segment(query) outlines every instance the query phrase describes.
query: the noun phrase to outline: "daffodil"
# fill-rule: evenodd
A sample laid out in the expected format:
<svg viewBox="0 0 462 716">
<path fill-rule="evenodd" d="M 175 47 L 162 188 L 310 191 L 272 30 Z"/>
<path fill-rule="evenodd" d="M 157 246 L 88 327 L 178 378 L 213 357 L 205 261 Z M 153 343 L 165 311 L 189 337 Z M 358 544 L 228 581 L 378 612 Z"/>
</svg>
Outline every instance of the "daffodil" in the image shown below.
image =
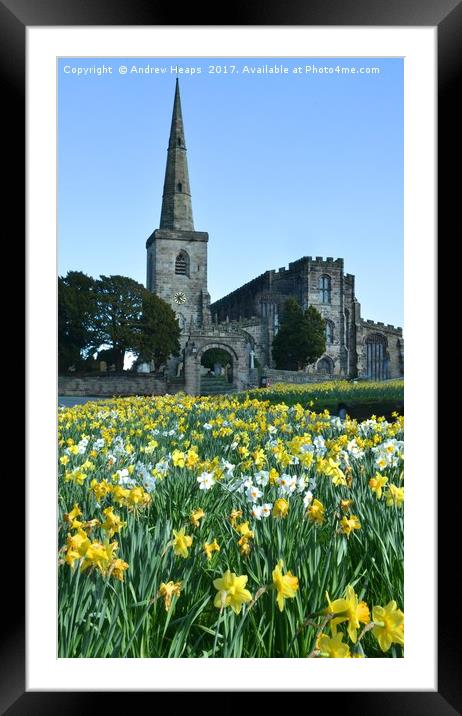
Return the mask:
<svg viewBox="0 0 462 716">
<path fill-rule="evenodd" d="M 249 524 L 248 521 L 236 525 L 235 530 L 240 534 L 246 539 L 253 538 L 254 534 L 254 532 L 249 528 Z"/>
<path fill-rule="evenodd" d="M 181 557 L 186 558 L 188 557 L 188 551 L 189 547 L 191 547 L 193 539 L 192 537 L 185 534 L 185 530 L 183 529 L 177 531 L 173 530 L 173 536 L 172 545 L 174 550 L 174 554 Z"/>
<path fill-rule="evenodd" d="M 229 519 L 231 526 L 235 526 L 238 519 L 242 517 L 243 513 L 242 510 L 236 510 L 236 509 L 231 512 Z"/>
<path fill-rule="evenodd" d="M 213 552 L 220 551 L 220 547 L 216 540 L 215 540 L 211 543 L 205 543 L 203 549 L 205 555 L 209 561 L 212 559 Z"/>
<path fill-rule="evenodd" d="M 375 493 L 377 499 L 380 500 L 382 496 L 382 490 L 388 481 L 388 477 L 379 473 L 376 473 L 373 478 L 370 479 L 368 484 L 371 489 L 373 493 Z"/>
<path fill-rule="evenodd" d="M 399 488 L 393 484 L 389 484 L 388 489 L 386 495 L 386 506 L 392 506 L 401 507 L 404 501 L 404 487 Z"/>
<path fill-rule="evenodd" d="M 400 645 L 404 645 L 404 613 L 397 608 L 396 602 L 392 599 L 385 607 L 379 606 L 374 606 L 372 612 L 372 620 L 375 625 L 372 630 L 372 633 L 377 640 L 382 651 L 384 652 L 388 651 L 392 644 L 395 643 Z"/>
<path fill-rule="evenodd" d="M 174 596 L 179 596 L 182 588 L 182 583 L 180 582 L 169 581 L 168 583 L 161 583 L 158 593 L 160 597 L 164 599 L 165 610 L 169 611 Z"/>
<path fill-rule="evenodd" d="M 316 524 L 322 525 L 325 520 L 325 509 L 322 503 L 318 499 L 314 499 L 311 503 L 308 508 L 307 513 L 308 518 Z"/>
<path fill-rule="evenodd" d="M 74 504 L 74 506 L 72 510 L 64 515 L 64 521 L 68 522 L 72 529 L 77 529 L 82 526 L 82 522 L 77 519 L 80 516 L 82 516 L 82 512 L 79 507 L 78 504 Z"/>
<path fill-rule="evenodd" d="M 288 514 L 289 508 L 289 504 L 287 500 L 283 498 L 278 498 L 275 502 L 273 508 L 272 515 L 276 518 L 285 518 Z"/>
<path fill-rule="evenodd" d="M 335 636 L 330 637 L 326 634 L 322 634 L 317 638 L 316 647 L 319 651 L 321 657 L 328 658 L 346 658 L 350 657 L 350 652 L 348 644 L 342 643 L 343 638 L 343 634 L 339 632 Z"/>
<path fill-rule="evenodd" d="M 124 581 L 124 573 L 129 567 L 128 563 L 120 559 L 115 559 L 111 564 L 109 568 L 112 576 L 120 581 Z"/>
<path fill-rule="evenodd" d="M 280 611 L 284 610 L 285 599 L 294 598 L 299 587 L 298 581 L 299 583 L 298 577 L 294 576 L 290 570 L 284 576 L 282 572 L 283 568 L 283 560 L 280 559 L 272 573 L 273 580 L 273 584 L 277 592 L 276 600 Z"/>
<path fill-rule="evenodd" d="M 340 532 L 344 534 L 349 535 L 353 530 L 357 530 L 361 528 L 361 524 L 357 516 L 351 515 L 348 519 L 345 515 L 340 522 Z"/>
<path fill-rule="evenodd" d="M 191 514 L 190 520 L 192 525 L 195 527 L 199 527 L 200 525 L 200 520 L 204 518 L 205 517 L 205 513 L 200 507 L 199 509 L 193 510 Z"/>
<path fill-rule="evenodd" d="M 115 534 L 119 532 L 126 524 L 118 515 L 114 514 L 112 506 L 103 510 L 103 514 L 105 517 L 105 521 L 102 523 L 101 527 L 107 532 L 109 537 L 111 537 Z"/>
<path fill-rule="evenodd" d="M 353 503 L 353 500 L 351 499 L 343 499 L 341 500 L 340 501 L 340 507 L 343 511 L 347 512 L 350 508 Z"/>
<path fill-rule="evenodd" d="M 229 605 L 237 615 L 240 613 L 243 604 L 251 601 L 252 596 L 249 590 L 245 589 L 248 579 L 248 575 L 237 575 L 228 569 L 221 578 L 214 580 L 213 584 L 217 592 L 214 602 L 214 607 L 221 608 Z"/>
<path fill-rule="evenodd" d="M 363 601 L 360 602 L 351 585 L 347 585 L 344 598 L 338 599 L 331 602 L 328 594 L 326 593 L 329 606 L 325 611 L 326 614 L 338 615 L 330 620 L 331 633 L 335 636 L 337 632 L 337 625 L 346 621 L 348 622 L 347 632 L 352 642 L 356 644 L 357 636 L 357 631 L 361 622 L 365 624 L 370 623 L 370 613 L 367 604 Z"/>
<path fill-rule="evenodd" d="M 65 561 L 69 566 L 73 567 L 75 561 L 81 559 L 85 555 L 91 544 L 87 534 L 80 528 L 75 535 L 68 535 L 67 539 Z"/>
<path fill-rule="evenodd" d="M 251 546 L 249 537 L 243 536 L 238 540 L 239 551 L 240 549 L 240 554 L 245 557 L 249 555 L 251 550 Z"/>
</svg>

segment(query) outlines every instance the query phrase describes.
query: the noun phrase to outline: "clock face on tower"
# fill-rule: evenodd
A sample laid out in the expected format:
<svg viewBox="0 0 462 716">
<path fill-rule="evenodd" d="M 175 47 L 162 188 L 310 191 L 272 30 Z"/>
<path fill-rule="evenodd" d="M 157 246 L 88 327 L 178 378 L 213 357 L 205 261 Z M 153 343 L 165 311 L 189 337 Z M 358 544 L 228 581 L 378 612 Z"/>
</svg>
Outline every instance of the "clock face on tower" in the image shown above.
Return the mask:
<svg viewBox="0 0 462 716">
<path fill-rule="evenodd" d="M 180 291 L 174 294 L 174 301 L 179 305 L 187 303 L 186 302 L 186 297 L 184 293 Z"/>
</svg>

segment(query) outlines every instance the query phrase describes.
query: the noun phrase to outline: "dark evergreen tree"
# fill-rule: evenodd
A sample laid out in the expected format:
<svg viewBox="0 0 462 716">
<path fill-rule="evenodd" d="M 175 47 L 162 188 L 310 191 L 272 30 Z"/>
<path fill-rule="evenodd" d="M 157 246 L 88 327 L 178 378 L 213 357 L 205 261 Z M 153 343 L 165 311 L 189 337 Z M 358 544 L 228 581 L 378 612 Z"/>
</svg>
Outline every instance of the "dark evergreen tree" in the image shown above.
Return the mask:
<svg viewBox="0 0 462 716">
<path fill-rule="evenodd" d="M 317 310 L 311 305 L 305 312 L 294 298 L 288 298 L 284 305 L 279 331 L 273 340 L 272 351 L 277 368 L 287 370 L 299 370 L 312 363 L 325 352 L 325 321 Z"/>
<path fill-rule="evenodd" d="M 156 370 L 171 356 L 178 356 L 180 349 L 179 339 L 180 335 L 180 328 L 174 311 L 169 305 L 155 294 L 146 291 L 143 295 L 142 310 L 138 340 L 134 345 L 135 352 L 139 353 L 139 361 L 153 361 Z"/>
<path fill-rule="evenodd" d="M 95 293 L 96 312 L 93 325 L 94 350 L 104 347 L 112 349 L 116 371 L 123 371 L 125 355 L 127 351 L 137 352 L 140 343 L 141 321 L 143 309 L 143 299 L 148 292 L 142 285 L 130 278 L 118 275 L 106 276 L 102 275 L 95 283 Z"/>
<path fill-rule="evenodd" d="M 77 369 L 82 366 L 84 359 L 88 358 L 93 342 L 93 324 L 96 310 L 95 297 L 95 283 L 94 279 L 79 271 L 69 271 L 66 276 L 58 278 L 58 371 L 64 371 L 73 366 Z"/>
</svg>

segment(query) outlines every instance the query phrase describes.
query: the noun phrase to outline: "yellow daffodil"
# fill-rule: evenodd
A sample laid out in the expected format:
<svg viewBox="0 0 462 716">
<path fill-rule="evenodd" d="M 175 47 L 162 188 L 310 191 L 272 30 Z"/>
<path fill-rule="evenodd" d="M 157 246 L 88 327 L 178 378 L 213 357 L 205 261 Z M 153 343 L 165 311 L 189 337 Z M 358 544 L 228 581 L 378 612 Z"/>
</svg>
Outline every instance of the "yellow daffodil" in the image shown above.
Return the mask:
<svg viewBox="0 0 462 716">
<path fill-rule="evenodd" d="M 378 606 L 374 606 L 372 612 L 372 620 L 375 625 L 372 630 L 372 633 L 377 640 L 382 651 L 384 652 L 388 651 L 392 644 L 395 643 L 400 645 L 404 645 L 404 613 L 397 608 L 396 602 L 392 600 L 384 607 Z"/>
<path fill-rule="evenodd" d="M 307 514 L 308 518 L 314 522 L 320 525 L 324 523 L 325 519 L 325 509 L 322 503 L 317 499 L 313 499 L 309 506 L 308 505 Z"/>
<path fill-rule="evenodd" d="M 124 581 L 124 573 L 129 567 L 128 563 L 120 559 L 115 559 L 111 564 L 109 568 L 112 576 L 120 581 Z"/>
<path fill-rule="evenodd" d="M 242 510 L 233 510 L 230 515 L 229 518 L 230 523 L 233 528 L 236 524 L 237 520 L 241 518 L 243 514 Z"/>
<path fill-rule="evenodd" d="M 191 547 L 193 539 L 192 537 L 185 534 L 185 530 L 183 529 L 177 531 L 173 530 L 174 537 L 172 541 L 172 545 L 174 550 L 174 554 L 181 557 L 186 558 L 188 557 L 188 551 L 189 547 Z"/>
<path fill-rule="evenodd" d="M 165 610 L 169 611 L 174 596 L 179 596 L 182 588 L 182 583 L 180 582 L 169 581 L 168 583 L 161 583 L 158 593 L 160 597 L 164 599 Z"/>
<path fill-rule="evenodd" d="M 94 479 L 90 482 L 90 487 L 97 500 L 100 501 L 113 490 L 112 485 L 111 485 L 105 480 L 98 482 Z"/>
<path fill-rule="evenodd" d="M 200 525 L 200 520 L 204 518 L 205 516 L 205 512 L 200 508 L 198 508 L 191 513 L 190 521 L 193 526 L 195 527 L 199 527 Z"/>
<path fill-rule="evenodd" d="M 377 499 L 380 500 L 382 496 L 382 490 L 388 481 L 388 477 L 379 473 L 376 473 L 373 478 L 370 479 L 368 484 L 371 489 L 373 493 L 375 493 Z"/>
<path fill-rule="evenodd" d="M 285 518 L 288 514 L 289 508 L 289 504 L 287 500 L 283 498 L 278 498 L 275 502 L 273 506 L 272 515 L 276 518 Z"/>
<path fill-rule="evenodd" d="M 101 527 L 107 532 L 109 537 L 111 537 L 115 534 L 119 532 L 126 524 L 126 522 L 123 522 L 119 516 L 115 515 L 113 511 L 113 507 L 112 506 L 103 510 L 103 515 L 105 516 L 105 520 L 102 524 Z"/>
<path fill-rule="evenodd" d="M 251 549 L 250 538 L 245 536 L 242 536 L 238 541 L 239 551 L 240 549 L 240 554 L 243 556 L 248 556 L 250 553 Z"/>
<path fill-rule="evenodd" d="M 352 586 L 347 585 L 344 598 L 338 599 L 331 602 L 328 594 L 326 594 L 329 605 L 324 614 L 330 614 L 339 615 L 332 618 L 329 622 L 332 634 L 336 636 L 337 630 L 337 625 L 346 621 L 348 622 L 347 632 L 352 642 L 356 644 L 357 636 L 357 632 L 360 622 L 366 624 L 370 622 L 370 613 L 367 604 L 363 601 L 359 602 L 358 598 Z"/>
<path fill-rule="evenodd" d="M 220 547 L 216 540 L 215 540 L 211 543 L 205 543 L 203 547 L 203 550 L 205 555 L 209 561 L 212 559 L 213 552 L 218 551 L 220 551 Z"/>
<path fill-rule="evenodd" d="M 393 484 L 389 484 L 388 489 L 386 495 L 386 505 L 390 507 L 391 506 L 401 507 L 404 502 L 404 487 L 399 488 Z"/>
<path fill-rule="evenodd" d="M 316 647 L 320 652 L 320 656 L 326 658 L 346 658 L 350 657 L 350 652 L 348 644 L 342 643 L 343 638 L 343 634 L 339 632 L 335 636 L 330 637 L 326 634 L 322 634 L 317 638 Z"/>
<path fill-rule="evenodd" d="M 348 518 L 345 516 L 341 519 L 340 524 L 340 532 L 344 534 L 349 535 L 353 530 L 357 530 L 361 528 L 361 524 L 357 516 L 352 515 Z"/>
<path fill-rule="evenodd" d="M 285 599 L 294 598 L 298 589 L 298 577 L 293 576 L 291 571 L 288 571 L 284 576 L 282 572 L 283 568 L 283 561 L 280 559 L 272 573 L 273 580 L 273 584 L 277 592 L 276 600 L 280 611 L 283 611 L 284 607 Z"/>
<path fill-rule="evenodd" d="M 77 519 L 80 516 L 82 516 L 82 512 L 79 507 L 78 504 L 74 504 L 74 506 L 72 510 L 64 515 L 64 521 L 68 522 L 72 529 L 77 529 L 82 526 L 82 522 Z"/>
<path fill-rule="evenodd" d="M 91 544 L 87 535 L 83 530 L 79 529 L 77 533 L 73 535 L 68 535 L 67 539 L 65 561 L 69 566 L 73 567 L 75 561 L 80 559 L 85 555 Z"/>
<path fill-rule="evenodd" d="M 347 512 L 350 508 L 353 503 L 353 500 L 351 499 L 343 499 L 341 500 L 340 501 L 340 507 L 343 511 Z"/>
<path fill-rule="evenodd" d="M 251 530 L 250 530 L 248 521 L 236 525 L 235 529 L 237 532 L 247 539 L 253 538 L 254 534 L 255 533 Z"/>
<path fill-rule="evenodd" d="M 217 592 L 214 602 L 214 606 L 218 608 L 226 606 L 230 606 L 236 614 L 240 613 L 243 604 L 251 601 L 252 596 L 249 590 L 245 589 L 249 577 L 245 575 L 238 576 L 233 572 L 227 570 L 221 578 L 214 580 L 213 584 Z"/>
<path fill-rule="evenodd" d="M 180 467 L 181 468 L 185 466 L 185 457 L 184 453 L 178 450 L 174 450 L 172 453 L 172 461 L 174 466 L 176 467 Z"/>
</svg>

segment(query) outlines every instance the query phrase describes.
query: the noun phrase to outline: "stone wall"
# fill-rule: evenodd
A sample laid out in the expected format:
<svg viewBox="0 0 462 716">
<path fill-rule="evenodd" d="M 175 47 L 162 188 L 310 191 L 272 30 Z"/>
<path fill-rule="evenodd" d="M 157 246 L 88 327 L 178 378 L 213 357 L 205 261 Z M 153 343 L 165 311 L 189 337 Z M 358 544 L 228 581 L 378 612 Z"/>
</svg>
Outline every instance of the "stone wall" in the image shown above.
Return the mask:
<svg viewBox="0 0 462 716">
<path fill-rule="evenodd" d="M 294 383 L 299 384 L 324 382 L 330 380 L 338 379 L 338 376 L 326 375 L 324 374 L 308 373 L 301 371 L 291 371 L 272 369 L 266 369 L 263 371 L 263 375 L 267 376 L 270 380 L 271 384 L 280 383 Z"/>
<path fill-rule="evenodd" d="M 167 390 L 168 386 L 165 380 L 147 374 L 113 375 L 103 375 L 87 376 L 67 375 L 58 377 L 58 395 L 69 396 L 102 396 L 106 397 L 140 395 L 163 395 L 168 392 L 175 392 Z"/>
</svg>

